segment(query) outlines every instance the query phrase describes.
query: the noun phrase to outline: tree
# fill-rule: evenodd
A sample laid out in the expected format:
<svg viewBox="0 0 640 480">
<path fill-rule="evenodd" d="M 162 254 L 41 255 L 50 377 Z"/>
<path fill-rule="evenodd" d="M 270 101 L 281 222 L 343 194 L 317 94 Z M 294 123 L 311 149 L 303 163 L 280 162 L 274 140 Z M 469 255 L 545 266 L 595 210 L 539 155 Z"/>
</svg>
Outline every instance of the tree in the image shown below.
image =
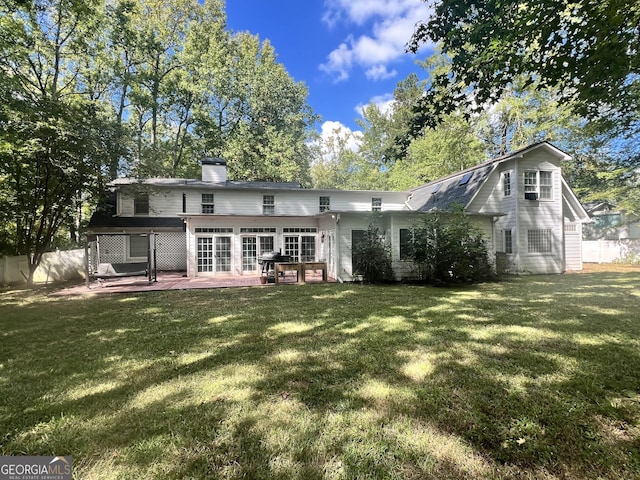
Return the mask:
<svg viewBox="0 0 640 480">
<path fill-rule="evenodd" d="M 112 126 L 104 116 L 100 104 L 82 93 L 86 84 L 82 77 L 81 66 L 85 63 L 96 26 L 101 17 L 96 4 L 90 1 L 44 0 L 28 8 L 22 8 L 12 15 L 2 15 L 0 30 L 11 32 L 11 38 L 0 37 L 0 68 L 2 72 L 2 104 L 0 112 L 0 176 L 3 180 L 1 200 L 9 218 L 10 242 L 15 254 L 26 254 L 29 261 L 28 284 L 32 284 L 35 269 L 65 223 L 74 215 L 78 199 L 83 193 L 99 187 L 106 143 Z"/>
<path fill-rule="evenodd" d="M 399 189 L 408 189 L 475 165 L 485 158 L 486 145 L 479 139 L 473 125 L 461 114 L 450 114 L 444 118 L 436 128 L 427 130 L 409 144 L 407 154 L 405 158 L 395 163 L 391 169 L 389 183 L 392 188 Z"/>
<path fill-rule="evenodd" d="M 577 114 L 592 119 L 602 119 L 622 130 L 637 121 L 640 103 L 640 37 L 637 32 L 640 21 L 640 5 L 637 0 L 612 0 L 596 2 L 585 0 L 541 0 L 534 2 L 507 0 L 480 2 L 473 0 L 442 0 L 436 3 L 432 16 L 416 27 L 407 48 L 414 52 L 425 42 L 436 42 L 451 61 L 451 74 L 441 72 L 432 78 L 426 95 L 419 103 L 419 110 L 423 111 L 422 123 L 432 125 L 444 114 L 450 113 L 463 105 L 467 108 L 478 110 L 499 100 L 504 89 L 514 84 L 520 76 L 524 76 L 529 84 L 535 83 L 541 89 L 553 88 L 558 90 L 563 101 L 573 100 L 572 107 Z"/>
<path fill-rule="evenodd" d="M 311 178 L 313 187 L 320 189 L 375 189 L 380 179 L 379 171 L 366 162 L 358 151 L 361 136 L 339 126 L 335 128 L 323 138 L 319 138 L 314 141 L 312 153 L 313 157 L 311 168 Z"/>
</svg>

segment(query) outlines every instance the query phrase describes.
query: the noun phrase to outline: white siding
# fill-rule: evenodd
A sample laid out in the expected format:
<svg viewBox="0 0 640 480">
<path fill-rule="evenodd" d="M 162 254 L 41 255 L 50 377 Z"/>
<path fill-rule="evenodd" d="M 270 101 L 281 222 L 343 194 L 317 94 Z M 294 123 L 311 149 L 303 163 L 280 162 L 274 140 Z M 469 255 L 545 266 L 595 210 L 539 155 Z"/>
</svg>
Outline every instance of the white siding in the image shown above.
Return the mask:
<svg viewBox="0 0 640 480">
<path fill-rule="evenodd" d="M 202 193 L 214 193 L 215 215 L 263 215 L 263 195 L 273 195 L 275 199 L 275 215 L 288 216 L 310 216 L 319 214 L 319 196 L 329 196 L 331 201 L 330 208 L 333 212 L 348 211 L 371 212 L 371 198 L 382 198 L 382 211 L 406 209 L 405 202 L 408 194 L 401 192 L 331 191 L 296 189 L 277 190 L 269 189 L 240 189 L 226 188 L 194 189 L 159 187 L 149 195 L 150 209 L 149 216 L 172 216 L 183 213 L 183 194 L 185 195 L 186 213 L 195 214 L 202 214 Z M 125 216 L 133 216 L 133 197 L 119 193 L 118 198 L 118 214 Z"/>
</svg>

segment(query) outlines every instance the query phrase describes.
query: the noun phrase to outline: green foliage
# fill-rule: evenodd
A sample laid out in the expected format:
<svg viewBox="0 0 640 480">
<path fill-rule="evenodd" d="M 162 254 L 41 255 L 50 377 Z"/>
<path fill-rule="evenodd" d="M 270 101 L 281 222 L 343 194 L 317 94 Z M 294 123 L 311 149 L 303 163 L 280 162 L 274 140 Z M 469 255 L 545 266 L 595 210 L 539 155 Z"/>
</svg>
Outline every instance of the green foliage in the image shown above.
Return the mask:
<svg viewBox="0 0 640 480">
<path fill-rule="evenodd" d="M 358 147 L 362 137 L 340 127 L 337 127 L 328 135 L 323 138 L 317 138 L 311 150 L 313 159 L 311 167 L 311 181 L 314 188 L 327 189 L 374 190 L 384 189 L 385 177 L 378 162 L 369 162 Z"/>
<path fill-rule="evenodd" d="M 408 189 L 445 176 L 472 166 L 485 159 L 485 146 L 476 135 L 473 125 L 460 114 L 450 114 L 434 129 L 429 129 L 409 144 L 407 154 L 405 158 L 396 162 L 390 170 L 389 179 L 389 185 L 396 189 Z"/>
<path fill-rule="evenodd" d="M 574 100 L 571 108 L 580 115 L 595 119 L 603 118 L 616 123 L 620 131 L 635 121 L 640 111 L 639 79 L 640 65 L 638 61 L 640 10 L 636 1 L 617 0 L 604 2 L 594 2 L 586 0 L 542 0 L 528 3 L 514 0 L 478 2 L 474 0 L 444 0 L 437 2 L 430 18 L 416 27 L 408 47 L 415 52 L 422 43 L 433 42 L 441 46 L 442 51 L 451 61 L 451 73 L 440 72 L 432 78 L 426 95 L 421 102 L 423 124 L 435 125 L 440 114 L 447 114 L 463 106 L 479 109 L 498 100 L 504 90 L 524 76 L 531 85 L 535 80 L 540 89 L 554 88 L 561 92 L 563 100 Z"/>
<path fill-rule="evenodd" d="M 455 283 L 474 283 L 490 277 L 491 271 L 488 261 L 488 251 L 482 232 L 470 222 L 460 209 L 452 212 L 435 212 L 424 215 L 419 222 L 411 229 L 410 250 L 409 256 L 414 263 L 421 281 L 434 285 L 443 285 Z"/>
<path fill-rule="evenodd" d="M 354 267 L 353 275 L 362 275 L 364 283 L 379 283 L 393 280 L 393 275 L 390 250 L 389 245 L 385 242 L 384 233 L 376 223 L 372 220 L 365 234 L 357 243 L 352 246 L 352 256 Z"/>
</svg>

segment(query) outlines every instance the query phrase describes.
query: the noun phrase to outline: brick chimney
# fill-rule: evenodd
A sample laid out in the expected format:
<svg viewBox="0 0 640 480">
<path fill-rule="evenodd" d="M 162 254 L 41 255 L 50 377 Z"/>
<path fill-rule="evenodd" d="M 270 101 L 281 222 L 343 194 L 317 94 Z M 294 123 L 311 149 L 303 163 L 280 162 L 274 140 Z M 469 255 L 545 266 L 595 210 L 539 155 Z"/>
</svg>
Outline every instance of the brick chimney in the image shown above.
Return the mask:
<svg viewBox="0 0 640 480">
<path fill-rule="evenodd" d="M 226 160 L 219 158 L 205 158 L 201 160 L 202 170 L 202 180 L 206 182 L 219 183 L 225 183 L 227 180 L 227 173 Z"/>
</svg>

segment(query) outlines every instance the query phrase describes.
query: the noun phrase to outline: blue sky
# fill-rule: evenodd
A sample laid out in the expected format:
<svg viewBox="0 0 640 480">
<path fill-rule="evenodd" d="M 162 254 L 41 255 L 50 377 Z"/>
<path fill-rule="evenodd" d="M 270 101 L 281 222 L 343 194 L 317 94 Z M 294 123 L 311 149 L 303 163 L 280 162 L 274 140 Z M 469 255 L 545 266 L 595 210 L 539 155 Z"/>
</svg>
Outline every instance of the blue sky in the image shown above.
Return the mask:
<svg viewBox="0 0 640 480">
<path fill-rule="evenodd" d="M 360 117 L 358 109 L 372 101 L 383 106 L 390 100 L 397 83 L 415 71 L 422 79 L 426 73 L 414 62 L 425 58 L 430 49 L 424 47 L 418 55 L 404 53 L 405 45 L 410 38 L 415 24 L 429 16 L 428 4 L 419 0 L 226 0 L 227 24 L 232 31 L 248 31 L 259 36 L 261 40 L 268 39 L 274 47 L 279 60 L 294 79 L 305 83 L 309 91 L 309 105 L 322 117 L 318 129 L 324 132 L 341 126 L 354 131 L 360 129 L 354 120 Z"/>
</svg>

